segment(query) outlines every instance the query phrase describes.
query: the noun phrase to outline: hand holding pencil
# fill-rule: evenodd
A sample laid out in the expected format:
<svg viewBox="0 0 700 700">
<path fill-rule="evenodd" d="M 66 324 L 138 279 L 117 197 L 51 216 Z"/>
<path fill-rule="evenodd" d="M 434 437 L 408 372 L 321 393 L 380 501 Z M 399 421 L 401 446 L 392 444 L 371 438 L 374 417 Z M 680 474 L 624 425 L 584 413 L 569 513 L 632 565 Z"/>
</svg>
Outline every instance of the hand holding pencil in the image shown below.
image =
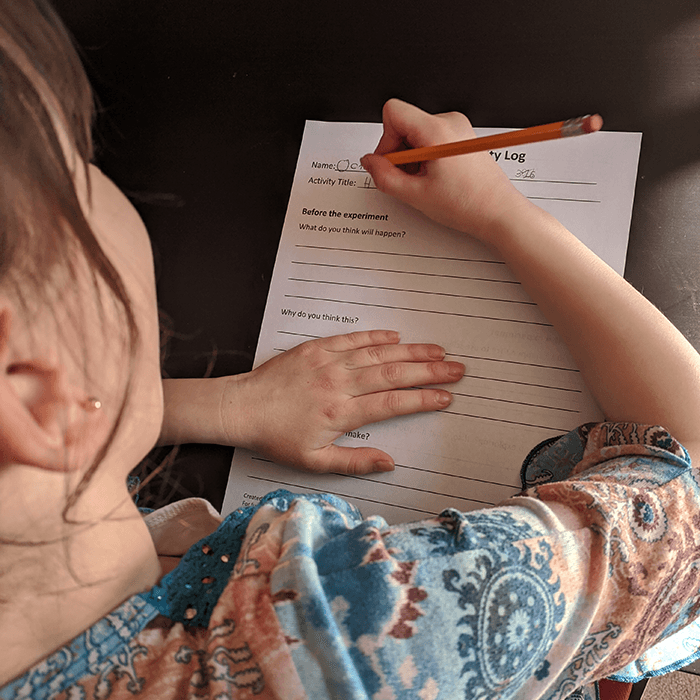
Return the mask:
<svg viewBox="0 0 700 700">
<path fill-rule="evenodd" d="M 520 130 L 477 139 L 469 121 L 464 115 L 455 112 L 433 115 L 400 100 L 392 99 L 387 102 L 383 111 L 384 132 L 374 153 L 362 157 L 362 164 L 372 177 L 378 189 L 395 197 L 421 211 L 434 220 L 483 240 L 488 239 L 491 226 L 512 209 L 532 205 L 518 191 L 489 154 L 488 150 L 594 131 L 600 128 L 603 120 L 596 115 L 576 120 Z M 454 158 L 446 156 L 473 152 L 469 158 Z M 399 163 L 414 163 L 405 170 L 395 166 Z"/>
</svg>

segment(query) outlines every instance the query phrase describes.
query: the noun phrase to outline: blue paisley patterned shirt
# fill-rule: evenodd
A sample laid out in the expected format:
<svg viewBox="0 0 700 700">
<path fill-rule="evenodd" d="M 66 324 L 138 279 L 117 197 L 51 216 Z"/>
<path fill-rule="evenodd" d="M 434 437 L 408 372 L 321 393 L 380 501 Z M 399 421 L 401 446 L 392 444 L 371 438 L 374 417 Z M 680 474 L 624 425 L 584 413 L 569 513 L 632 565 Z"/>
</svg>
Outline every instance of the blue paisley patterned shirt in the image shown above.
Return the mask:
<svg viewBox="0 0 700 700">
<path fill-rule="evenodd" d="M 450 509 L 424 522 L 389 526 L 380 518 L 363 518 L 355 508 L 331 495 L 302 496 L 276 491 L 254 508 L 240 509 L 185 554 L 179 566 L 151 591 L 132 598 L 85 633 L 0 690 L 0 698 L 229 698 L 456 699 L 595 700 L 597 679 L 635 680 L 675 669 L 700 656 L 700 480 L 683 447 L 660 427 L 626 424 L 587 425 L 534 449 L 523 466 L 523 493 L 498 507 L 465 513 Z"/>
</svg>

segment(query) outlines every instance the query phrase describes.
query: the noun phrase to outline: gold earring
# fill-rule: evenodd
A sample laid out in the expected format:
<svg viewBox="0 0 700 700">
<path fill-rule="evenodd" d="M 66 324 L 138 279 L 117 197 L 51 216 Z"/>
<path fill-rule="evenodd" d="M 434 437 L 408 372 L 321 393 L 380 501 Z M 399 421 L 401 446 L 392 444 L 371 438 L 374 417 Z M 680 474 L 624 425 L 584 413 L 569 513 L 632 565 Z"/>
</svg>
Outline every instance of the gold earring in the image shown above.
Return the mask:
<svg viewBox="0 0 700 700">
<path fill-rule="evenodd" d="M 84 410 L 89 412 L 93 412 L 100 409 L 102 406 L 102 402 L 98 398 L 94 397 L 89 397 L 82 401 L 81 405 Z"/>
</svg>

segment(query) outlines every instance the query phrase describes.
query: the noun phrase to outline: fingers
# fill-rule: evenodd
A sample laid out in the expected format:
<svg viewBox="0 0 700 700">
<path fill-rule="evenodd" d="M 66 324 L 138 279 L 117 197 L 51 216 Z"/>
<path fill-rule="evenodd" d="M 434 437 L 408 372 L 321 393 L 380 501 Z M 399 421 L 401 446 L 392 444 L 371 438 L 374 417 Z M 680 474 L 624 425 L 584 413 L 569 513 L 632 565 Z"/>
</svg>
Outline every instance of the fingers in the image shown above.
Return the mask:
<svg viewBox="0 0 700 700">
<path fill-rule="evenodd" d="M 401 168 L 396 167 L 380 155 L 409 147 L 413 148 L 432 144 L 428 143 L 426 139 L 430 123 L 435 118 L 414 106 L 397 99 L 391 99 L 385 105 L 383 111 L 384 132 L 373 154 L 368 154 L 361 159 L 362 166 L 369 173 L 378 189 L 382 192 L 404 201 L 410 202 L 418 195 L 421 184 L 413 175 Z"/>
<path fill-rule="evenodd" d="M 468 119 L 463 114 L 455 112 L 433 115 L 427 113 L 415 106 L 393 98 L 385 104 L 383 111 L 384 132 L 374 153 L 364 156 L 361 160 L 363 166 L 371 176 L 379 190 L 410 204 L 417 201 L 425 185 L 421 177 L 415 177 L 416 172 L 421 175 L 426 175 L 428 170 L 435 168 L 435 164 L 423 164 L 420 168 L 408 170 L 393 165 L 379 155 L 407 148 L 415 148 L 471 138 L 476 135 Z"/>
<path fill-rule="evenodd" d="M 377 188 L 382 192 L 405 202 L 410 203 L 418 196 L 423 185 L 421 178 L 409 173 L 394 165 L 381 155 L 367 154 L 360 159 L 363 167 L 372 178 Z"/>
<path fill-rule="evenodd" d="M 380 330 L 372 330 L 320 338 L 303 344 L 297 347 L 315 348 L 332 353 L 346 353 L 343 364 L 345 369 L 354 369 L 392 362 L 414 362 L 443 360 L 446 351 L 441 346 L 434 344 L 399 344 L 400 336 L 396 331 Z"/>
<path fill-rule="evenodd" d="M 382 421 L 399 416 L 445 409 L 452 401 L 452 396 L 449 392 L 438 389 L 413 389 L 403 390 L 399 389 L 358 396 L 349 404 L 348 422 L 363 425 Z"/>
<path fill-rule="evenodd" d="M 461 363 L 453 362 L 406 363 L 388 363 L 375 367 L 358 370 L 354 376 L 353 384 L 355 397 L 398 389 L 409 388 L 428 384 L 454 383 L 463 377 L 466 368 Z"/>
<path fill-rule="evenodd" d="M 383 134 L 374 153 L 381 154 L 391 152 L 406 147 L 415 148 L 434 144 L 425 142 L 425 132 L 430 126 L 432 116 L 415 106 L 395 98 L 385 102 L 382 115 L 384 128 Z"/>
<path fill-rule="evenodd" d="M 388 454 L 380 450 L 372 448 L 357 448 L 340 446 L 331 444 L 316 453 L 309 466 L 310 470 L 319 473 L 336 473 L 348 475 L 363 475 L 375 472 L 385 472 L 394 470 L 394 461 Z"/>
<path fill-rule="evenodd" d="M 434 145 L 457 139 L 473 138 L 475 134 L 467 117 L 457 112 L 430 114 L 413 105 L 394 98 L 384 104 L 383 113 L 384 132 L 375 151 L 376 154 L 383 154 L 405 147 L 415 148 Z"/>
<path fill-rule="evenodd" d="M 331 353 L 324 362 L 331 373 L 324 385 L 336 387 L 343 386 L 348 398 L 353 398 L 360 395 L 427 384 L 449 383 L 457 381 L 464 375 L 465 367 L 461 362 L 444 362 L 445 350 L 441 346 L 433 344 L 398 344 L 398 334 L 392 331 L 366 331 L 324 338 L 304 344 L 307 356 L 311 357 L 313 350 Z M 315 371 L 319 378 L 320 365 Z"/>
<path fill-rule="evenodd" d="M 350 377 L 352 394 L 356 396 L 399 388 L 406 388 L 426 384 L 435 384 L 455 382 L 462 378 L 465 372 L 465 367 L 461 362 L 444 361 L 445 350 L 440 346 L 429 344 L 404 344 L 396 345 L 374 346 L 355 351 L 349 354 L 345 367 L 352 370 Z"/>
<path fill-rule="evenodd" d="M 348 369 L 359 369 L 394 362 L 415 362 L 438 361 L 443 359 L 446 351 L 441 346 L 434 344 L 388 344 L 386 345 L 375 345 L 359 349 L 348 353 L 344 365 Z"/>
<path fill-rule="evenodd" d="M 317 344 L 318 347 L 329 352 L 341 352 L 378 345 L 395 344 L 400 341 L 400 336 L 398 332 L 390 330 L 372 330 L 370 331 L 359 331 L 351 333 L 321 338 L 310 342 Z"/>
</svg>

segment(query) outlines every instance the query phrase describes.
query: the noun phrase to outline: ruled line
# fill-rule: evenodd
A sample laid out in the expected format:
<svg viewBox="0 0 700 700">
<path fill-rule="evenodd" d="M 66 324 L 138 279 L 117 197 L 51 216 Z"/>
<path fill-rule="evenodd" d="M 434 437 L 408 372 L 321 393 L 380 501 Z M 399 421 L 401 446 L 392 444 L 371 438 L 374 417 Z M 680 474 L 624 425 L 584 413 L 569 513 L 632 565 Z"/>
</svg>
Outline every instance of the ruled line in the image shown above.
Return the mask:
<svg viewBox="0 0 700 700">
<path fill-rule="evenodd" d="M 544 327 L 551 327 L 550 323 L 487 316 L 476 314 L 471 314 L 456 312 L 441 311 L 374 303 L 315 297 L 303 295 L 285 294 L 285 298 L 293 298 L 350 305 L 357 305 L 367 307 L 381 308 L 406 311 L 458 317 L 497 321 L 501 322 L 514 323 Z"/>
<path fill-rule="evenodd" d="M 478 263 L 505 265 L 504 261 L 490 259 L 472 258 L 462 258 L 450 256 L 442 256 L 423 254 L 418 254 L 390 251 L 384 251 L 361 249 L 345 248 L 333 246 L 323 246 L 307 244 L 295 244 L 294 247 L 298 248 L 347 252 L 398 257 L 404 257 L 424 259 L 447 260 L 459 262 Z"/>
<path fill-rule="evenodd" d="M 511 484 L 506 484 L 499 482 L 487 480 L 460 474 L 453 474 L 425 468 L 418 467 L 414 465 L 410 465 L 395 463 L 395 467 L 399 468 L 412 470 L 439 476 L 443 476 L 468 481 L 474 481 L 485 484 L 507 488 L 519 488 Z M 274 461 L 256 454 L 251 454 L 251 459 L 269 464 L 277 465 Z M 350 476 L 350 475 L 333 472 L 342 476 Z M 378 482 L 387 485 L 397 485 L 384 482 Z M 465 497 L 466 501 L 470 499 Z M 376 479 L 371 480 L 376 481 Z"/>
<path fill-rule="evenodd" d="M 544 405 L 499 398 L 469 394 L 452 391 L 450 392 L 455 396 L 459 396 L 469 398 L 513 404 L 537 408 L 574 413 L 578 414 L 581 411 L 574 409 Z"/>
<path fill-rule="evenodd" d="M 470 359 L 474 359 L 482 361 L 488 361 L 512 364 L 535 367 L 546 369 L 556 370 L 579 373 L 578 368 L 571 368 L 548 365 L 536 363 L 503 359 L 454 353 L 448 353 L 447 356 L 452 357 L 460 357 Z"/>
<path fill-rule="evenodd" d="M 286 486 L 290 487 L 318 493 L 328 493 L 346 499 L 351 499 L 393 507 L 411 511 L 428 515 L 435 515 L 437 511 L 431 511 L 410 506 L 387 502 L 377 499 L 373 499 L 352 494 L 344 494 L 326 489 L 320 489 L 309 486 L 275 480 L 255 475 L 248 474 L 249 478 L 256 480 L 274 484 L 281 486 Z"/>
<path fill-rule="evenodd" d="M 455 298 L 468 299 L 526 305 L 529 306 L 538 306 L 534 301 L 527 301 L 490 297 L 424 290 L 420 290 L 405 288 L 401 288 L 336 281 L 296 278 L 290 276 L 289 281 L 302 282 L 306 283 L 334 285 L 338 286 L 398 292 L 403 293 L 414 293 Z"/>
<path fill-rule="evenodd" d="M 499 418 L 460 412 L 447 409 L 442 409 L 436 413 L 439 415 L 448 414 L 484 420 L 492 422 L 496 422 L 540 429 L 551 431 L 558 431 L 564 433 L 569 432 L 570 428 L 564 428 L 546 425 L 535 424 L 522 421 L 516 421 Z"/>
<path fill-rule="evenodd" d="M 278 329 L 276 332 L 280 334 L 288 335 L 297 337 L 301 337 L 313 339 L 318 339 L 325 336 L 296 332 L 281 330 Z"/>
<path fill-rule="evenodd" d="M 519 381 L 515 380 L 492 377 L 486 377 L 470 374 L 465 374 L 464 379 L 470 380 L 473 379 L 496 382 L 520 385 L 554 390 L 558 390 L 576 393 L 582 393 L 580 389 L 541 384 L 532 382 Z"/>
<path fill-rule="evenodd" d="M 352 499 L 399 508 L 432 515 L 438 512 L 418 508 L 412 506 L 394 503 L 376 498 L 371 498 L 351 493 L 342 493 L 336 490 L 316 488 L 308 485 L 274 479 L 256 474 L 247 474 L 248 478 L 269 483 L 323 494 L 328 493 L 346 499 Z M 493 501 L 487 501 L 453 494 L 449 494 L 398 484 L 386 482 L 380 482 L 375 479 L 369 479 L 352 475 L 340 474 L 346 478 L 368 481 L 380 484 L 385 487 L 389 487 L 433 495 L 439 497 L 474 503 L 484 506 L 494 505 Z M 517 487 L 511 487 L 517 492 Z"/>
<path fill-rule="evenodd" d="M 516 280 L 504 280 L 484 277 L 480 277 L 465 275 L 454 275 L 443 273 L 433 273 L 409 270 L 402 270 L 387 268 L 382 268 L 353 265 L 346 265 L 306 261 L 292 260 L 291 264 L 319 267 L 374 272 L 379 272 L 399 274 L 406 274 L 427 277 L 446 279 L 452 279 L 516 285 L 520 286 L 520 282 Z"/>
<path fill-rule="evenodd" d="M 519 488 L 511 484 L 507 484 L 459 474 L 454 474 L 418 467 L 414 465 L 407 465 L 396 463 L 394 467 L 399 468 L 412 470 L 439 476 L 445 476 L 458 479 L 462 479 L 468 481 L 474 481 L 493 486 L 497 486 L 506 488 L 519 490 Z"/>
<path fill-rule="evenodd" d="M 348 474 L 343 474 L 344 477 L 349 478 L 356 479 L 378 483 L 385 487 L 397 488 L 442 497 L 477 503 L 484 505 L 493 505 L 493 502 L 468 497 L 458 496 L 454 494 L 449 494 L 437 491 L 415 487 L 397 483 L 378 481 L 380 480 Z"/>
<path fill-rule="evenodd" d="M 533 196 L 527 196 L 528 199 L 535 200 L 561 201 L 573 202 L 588 203 L 601 203 L 601 200 L 594 200 L 571 198 L 555 197 Z"/>
<path fill-rule="evenodd" d="M 561 184 L 581 185 L 592 186 L 598 186 L 598 182 L 572 181 L 546 180 L 547 179 L 520 178 L 508 178 L 512 181 L 519 182 L 536 182 L 540 183 Z"/>
</svg>

